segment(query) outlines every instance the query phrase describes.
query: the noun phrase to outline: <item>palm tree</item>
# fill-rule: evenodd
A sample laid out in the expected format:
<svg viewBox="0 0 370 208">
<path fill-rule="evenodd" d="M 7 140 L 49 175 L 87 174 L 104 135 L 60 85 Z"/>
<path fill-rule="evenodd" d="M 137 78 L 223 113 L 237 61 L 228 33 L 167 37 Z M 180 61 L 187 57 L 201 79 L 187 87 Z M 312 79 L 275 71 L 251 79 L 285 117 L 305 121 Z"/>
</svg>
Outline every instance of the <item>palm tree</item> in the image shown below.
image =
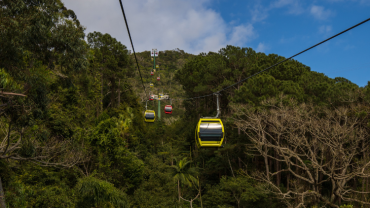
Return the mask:
<svg viewBox="0 0 370 208">
<path fill-rule="evenodd" d="M 180 183 L 184 184 L 190 187 L 194 184 L 197 185 L 197 179 L 193 176 L 197 175 L 197 173 L 196 168 L 188 166 L 191 162 L 192 161 L 188 161 L 187 158 L 184 158 L 178 162 L 177 161 L 176 157 L 175 160 L 176 164 L 172 166 L 170 166 L 172 169 L 172 174 L 174 181 L 177 181 L 178 191 L 179 203 L 181 194 L 180 189 Z"/>
</svg>

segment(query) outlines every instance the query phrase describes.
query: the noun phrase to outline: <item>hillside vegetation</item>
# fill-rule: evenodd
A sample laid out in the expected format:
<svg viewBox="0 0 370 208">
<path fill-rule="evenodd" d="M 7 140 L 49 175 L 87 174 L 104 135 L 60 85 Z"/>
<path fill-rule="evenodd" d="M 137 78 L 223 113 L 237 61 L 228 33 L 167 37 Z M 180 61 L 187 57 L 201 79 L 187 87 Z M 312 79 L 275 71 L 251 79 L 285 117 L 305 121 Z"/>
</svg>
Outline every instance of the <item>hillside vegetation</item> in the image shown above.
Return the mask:
<svg viewBox="0 0 370 208">
<path fill-rule="evenodd" d="M 110 35 L 97 32 L 86 34 L 74 12 L 65 8 L 61 0 L 1 0 L 0 65 L 0 127 L 0 207 L 32 208 L 57 207 L 123 207 L 127 208 L 144 207 L 264 208 L 307 207 L 370 207 L 369 176 L 370 91 L 368 86 L 362 88 L 342 77 L 332 79 L 295 60 L 290 60 L 250 79 L 220 92 L 221 118 L 225 127 L 224 148 L 200 149 L 195 145 L 194 130 L 200 116 L 216 116 L 216 96 L 197 99 L 186 99 L 217 92 L 284 59 L 280 55 L 259 53 L 250 48 L 227 46 L 216 53 L 212 52 L 193 55 L 178 49 L 161 51 L 156 61 L 159 67 L 154 76 L 149 75 L 153 65 L 149 50 L 136 54 L 147 93 L 167 92 L 172 99 L 173 115 L 164 114 L 163 107 L 171 101 L 161 100 L 161 119 L 153 123 L 145 123 L 143 115 L 147 100 L 133 54 L 129 55 L 126 47 Z M 158 101 L 150 101 L 147 108 L 158 112 Z M 155 81 L 159 73 L 162 80 Z M 149 87 L 150 82 L 154 83 L 154 89 Z"/>
</svg>

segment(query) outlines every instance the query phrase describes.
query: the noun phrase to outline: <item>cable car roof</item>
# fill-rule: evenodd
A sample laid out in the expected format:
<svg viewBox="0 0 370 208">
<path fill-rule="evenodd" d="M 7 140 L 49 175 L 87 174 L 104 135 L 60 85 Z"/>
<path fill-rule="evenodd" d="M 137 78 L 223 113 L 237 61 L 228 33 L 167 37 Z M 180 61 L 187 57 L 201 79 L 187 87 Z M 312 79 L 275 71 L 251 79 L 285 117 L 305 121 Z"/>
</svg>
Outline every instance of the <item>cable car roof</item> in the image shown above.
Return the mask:
<svg viewBox="0 0 370 208">
<path fill-rule="evenodd" d="M 217 122 L 201 122 L 199 127 L 200 127 L 199 131 L 202 132 L 222 132 L 222 128 L 223 128 L 221 123 Z"/>
</svg>

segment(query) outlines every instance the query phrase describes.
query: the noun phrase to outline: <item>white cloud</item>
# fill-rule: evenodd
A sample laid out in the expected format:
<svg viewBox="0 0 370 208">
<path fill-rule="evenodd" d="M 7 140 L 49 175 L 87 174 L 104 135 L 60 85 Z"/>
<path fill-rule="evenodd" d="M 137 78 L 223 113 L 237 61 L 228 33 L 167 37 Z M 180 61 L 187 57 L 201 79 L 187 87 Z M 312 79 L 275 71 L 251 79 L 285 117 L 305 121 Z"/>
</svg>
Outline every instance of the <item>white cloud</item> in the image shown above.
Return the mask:
<svg viewBox="0 0 370 208">
<path fill-rule="evenodd" d="M 277 0 L 266 6 L 262 6 L 259 1 L 258 3 L 254 5 L 253 9 L 249 10 L 252 16 L 252 21 L 255 22 L 259 22 L 264 20 L 268 18 L 270 10 L 285 8 L 283 9 L 287 9 L 287 13 L 296 15 L 301 14 L 305 11 L 300 0 Z"/>
<path fill-rule="evenodd" d="M 346 46 L 345 45 L 344 50 L 350 50 L 355 48 L 355 46 L 350 44 Z"/>
<path fill-rule="evenodd" d="M 328 25 L 323 25 L 319 27 L 319 33 L 325 34 L 331 32 L 332 30 L 332 26 Z"/>
<path fill-rule="evenodd" d="M 366 4 L 369 5 L 370 5 L 370 0 L 327 0 L 327 1 L 332 3 L 343 2 L 347 2 L 345 3 L 351 2 L 358 3 L 366 5 Z"/>
<path fill-rule="evenodd" d="M 265 51 L 269 49 L 269 47 L 263 43 L 259 43 L 256 49 L 257 52 L 267 52 Z"/>
<path fill-rule="evenodd" d="M 268 8 L 266 8 L 259 4 L 257 4 L 257 6 L 256 4 L 252 10 L 250 10 L 250 12 L 252 16 L 252 20 L 253 22 L 257 22 L 262 21 L 268 17 L 268 13 L 270 9 Z"/>
<path fill-rule="evenodd" d="M 256 36 L 254 32 L 253 26 L 250 24 L 246 25 L 243 25 L 237 26 L 233 28 L 232 35 L 229 41 L 229 44 L 235 45 L 238 43 L 242 42 L 246 42 L 250 39 L 255 37 Z"/>
<path fill-rule="evenodd" d="M 271 4 L 271 5 L 278 8 L 289 5 L 295 2 L 294 0 L 278 0 L 274 2 Z"/>
<path fill-rule="evenodd" d="M 347 1 L 349 0 L 326 0 L 333 3 L 340 2 Z"/>
<path fill-rule="evenodd" d="M 330 10 L 325 10 L 324 7 L 315 5 L 313 5 L 310 10 L 311 15 L 312 15 L 317 19 L 321 20 L 325 20 L 331 16 L 335 14 Z"/>
<path fill-rule="evenodd" d="M 123 0 L 123 4 L 125 11 L 134 45 L 136 51 L 144 51 L 153 48 L 160 50 L 168 50 L 179 48 L 191 53 L 197 54 L 200 52 L 217 51 L 228 44 L 239 45 L 244 45 L 256 36 L 253 26 L 249 24 L 243 25 L 230 25 L 226 24 L 221 15 L 213 10 L 206 7 L 210 0 L 189 0 L 185 1 L 171 0 Z M 122 14 L 118 0 L 62 0 L 67 8 L 74 10 L 82 25 L 87 28 L 86 33 L 97 31 L 110 34 L 129 48 L 131 48 Z"/>
<path fill-rule="evenodd" d="M 297 0 L 278 0 L 274 2 L 270 5 L 270 9 L 277 8 L 287 7 L 288 9 L 288 13 L 291 14 L 301 14 L 305 11 L 304 10 L 301 4 L 301 1 Z"/>
<path fill-rule="evenodd" d="M 370 0 L 360 0 L 360 3 L 363 5 L 369 6 L 370 4 Z"/>
<path fill-rule="evenodd" d="M 292 43 L 292 42 L 296 41 L 297 37 L 295 35 L 294 37 L 290 37 L 288 38 L 282 37 L 279 41 L 279 43 L 284 44 L 288 43 Z"/>
</svg>

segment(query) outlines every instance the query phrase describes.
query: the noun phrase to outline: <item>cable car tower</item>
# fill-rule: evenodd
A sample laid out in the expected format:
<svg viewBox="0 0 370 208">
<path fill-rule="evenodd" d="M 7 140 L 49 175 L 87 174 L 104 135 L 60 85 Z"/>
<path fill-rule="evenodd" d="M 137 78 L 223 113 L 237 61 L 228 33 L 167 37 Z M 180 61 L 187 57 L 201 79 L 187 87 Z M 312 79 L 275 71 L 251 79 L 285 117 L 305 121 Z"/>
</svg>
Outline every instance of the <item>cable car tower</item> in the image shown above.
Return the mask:
<svg viewBox="0 0 370 208">
<path fill-rule="evenodd" d="M 155 64 L 155 58 L 158 57 L 159 53 L 158 53 L 157 49 L 152 49 L 151 55 L 153 58 L 153 70 L 155 73 L 156 68 L 160 67 L 159 66 Z M 160 99 L 158 99 L 158 117 L 159 121 L 161 117 L 160 104 Z M 159 74 L 159 79 L 157 79 L 159 82 L 160 76 Z"/>
</svg>

